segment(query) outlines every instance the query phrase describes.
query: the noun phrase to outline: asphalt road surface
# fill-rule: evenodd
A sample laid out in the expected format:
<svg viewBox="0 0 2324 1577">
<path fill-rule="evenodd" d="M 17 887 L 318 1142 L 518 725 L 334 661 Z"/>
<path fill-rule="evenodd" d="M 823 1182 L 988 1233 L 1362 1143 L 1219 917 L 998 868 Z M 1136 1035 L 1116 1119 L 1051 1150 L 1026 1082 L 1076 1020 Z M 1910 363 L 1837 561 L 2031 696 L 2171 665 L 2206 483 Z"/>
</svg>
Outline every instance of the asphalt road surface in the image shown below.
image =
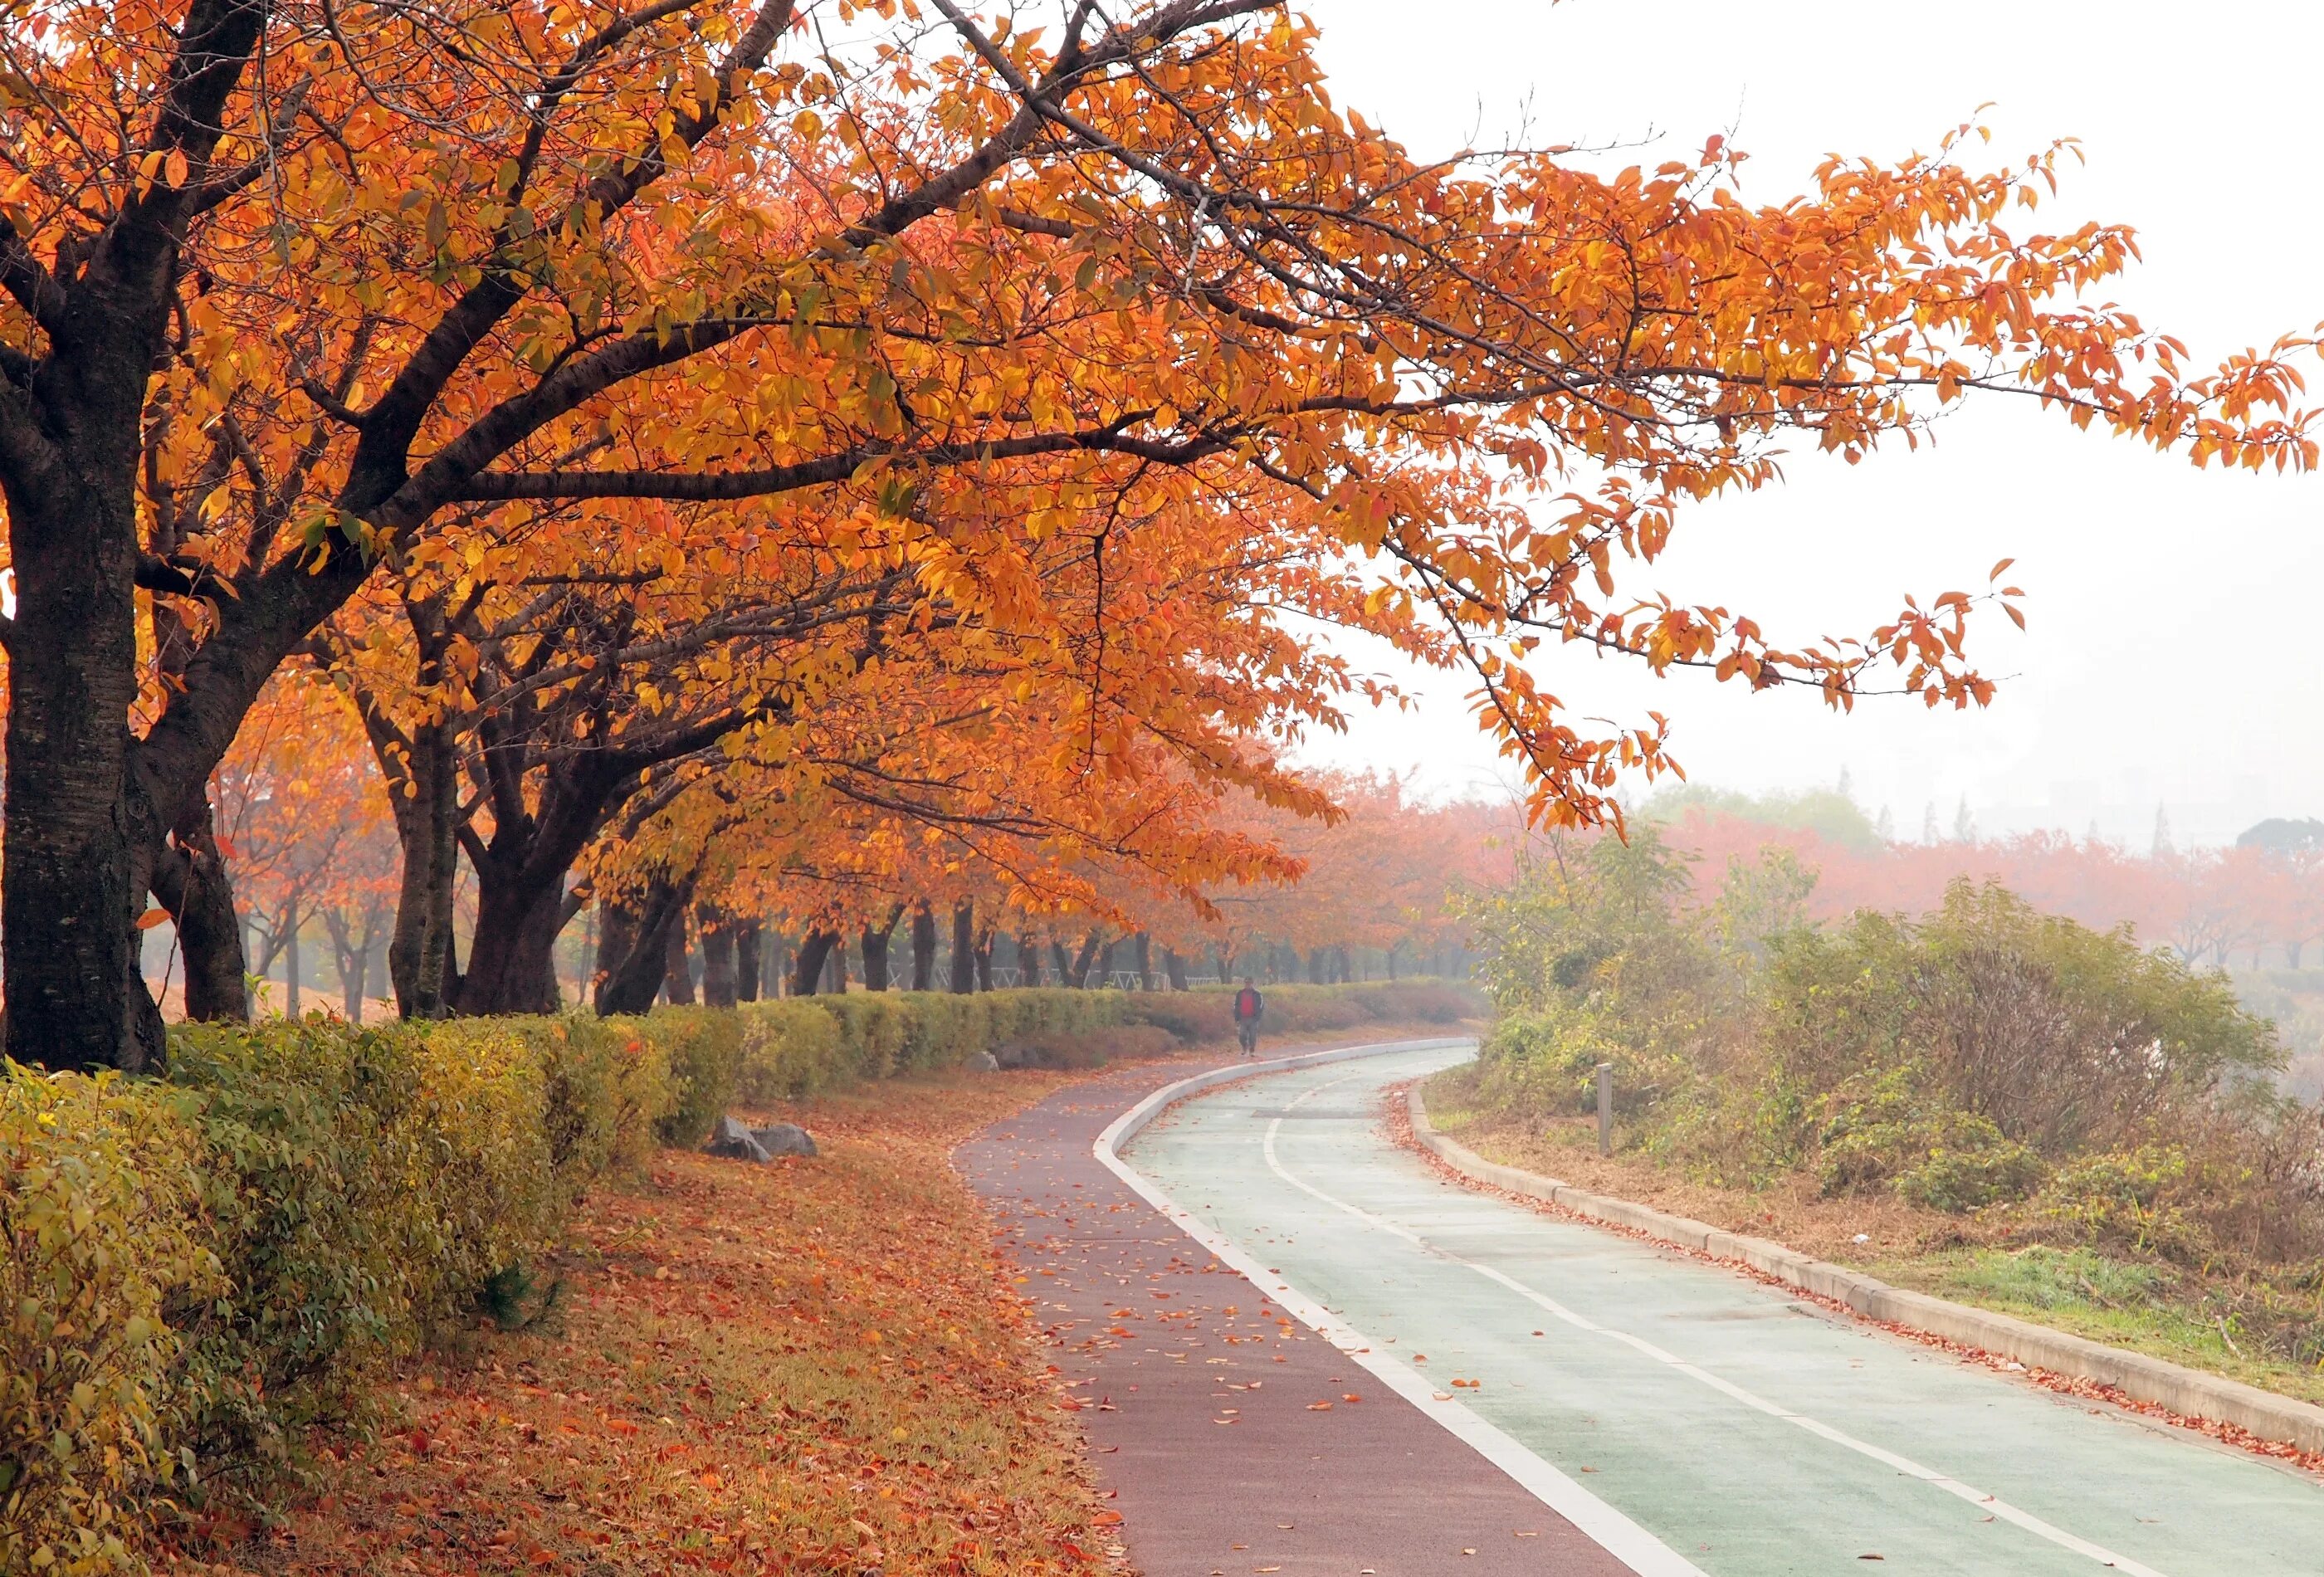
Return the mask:
<svg viewBox="0 0 2324 1577">
<path fill-rule="evenodd" d="M 1024 1291 L 1056 1343 L 1056 1360 L 1093 1446 L 1098 1480 L 1122 1517 L 1119 1533 L 1144 1577 L 1237 1577 L 1246 1572 L 1295 1577 L 1619 1577 L 1626 1568 L 1591 1538 L 1371 1374 L 1166 1216 L 1092 1153 L 1097 1136 L 1127 1107 L 1187 1072 L 1182 1067 L 1124 1069 L 1069 1087 L 961 1148 L 956 1162 L 1001 1217 L 1004 1244 L 1021 1267 Z"/>
<path fill-rule="evenodd" d="M 1073 1326 L 1095 1377 L 1120 1406 L 1131 1372 L 1178 1383 L 1244 1423 L 1143 1434 L 1138 1410 L 1099 1414 L 1102 1462 L 1147 1453 L 1120 1489 L 1131 1555 L 1154 1577 L 1185 1572 L 1620 1572 L 1740 1577 L 1868 1571 L 2070 1577 L 2110 1568 L 2139 1577 L 2316 1577 L 2324 1572 L 2324 1487 L 2307 1475 L 2126 1413 L 2052 1393 L 1827 1312 L 1723 1268 L 1452 1186 L 1389 1140 L 1379 1121 L 1383 1087 L 1462 1060 L 1465 1049 L 1378 1056 L 1266 1076 L 1188 1099 L 1124 1145 L 1128 1182 L 1169 1218 L 1108 1192 L 1099 1215 L 1131 1231 L 1079 1269 L 1150 1314 L 1148 1269 L 1176 1263 L 1239 1307 L 1198 1332 L 1210 1349 L 1156 1342 L 1157 1320 Z M 1285 1506 L 1395 1505 L 1393 1564 L 1358 1540 L 1325 1538 L 1277 1559 L 1244 1536 L 1184 1549 L 1205 1532 L 1199 1485 L 1278 1485 Z M 1261 1430 L 1230 1374 L 1297 1408 Z M 1080 1130 L 1016 1154 L 1015 1167 L 1068 1164 Z M 1099 1108 L 1129 1088 L 1085 1086 L 1072 1097 Z M 1423 1489 L 1416 1508 L 1397 1467 L 1407 1450 Z M 1307 1406 L 1347 1393 L 1366 1400 L 1311 1413 Z"/>
</svg>

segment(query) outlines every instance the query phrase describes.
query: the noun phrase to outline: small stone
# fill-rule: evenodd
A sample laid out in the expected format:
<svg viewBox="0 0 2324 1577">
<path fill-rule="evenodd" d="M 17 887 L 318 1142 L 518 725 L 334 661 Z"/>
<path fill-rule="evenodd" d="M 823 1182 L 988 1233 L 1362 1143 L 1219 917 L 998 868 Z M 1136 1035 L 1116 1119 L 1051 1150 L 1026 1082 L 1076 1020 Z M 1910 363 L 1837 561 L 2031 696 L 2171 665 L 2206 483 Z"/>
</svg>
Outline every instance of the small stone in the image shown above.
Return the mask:
<svg viewBox="0 0 2324 1577">
<path fill-rule="evenodd" d="M 705 1148 L 705 1153 L 716 1157 L 764 1163 L 771 1159 L 769 1151 L 749 1128 L 730 1115 L 721 1117 Z"/>
<path fill-rule="evenodd" d="M 777 1123 L 770 1126 L 747 1131 L 767 1155 L 771 1156 L 793 1155 L 812 1157 L 819 1153 L 811 1135 L 800 1126 L 789 1123 Z"/>
</svg>

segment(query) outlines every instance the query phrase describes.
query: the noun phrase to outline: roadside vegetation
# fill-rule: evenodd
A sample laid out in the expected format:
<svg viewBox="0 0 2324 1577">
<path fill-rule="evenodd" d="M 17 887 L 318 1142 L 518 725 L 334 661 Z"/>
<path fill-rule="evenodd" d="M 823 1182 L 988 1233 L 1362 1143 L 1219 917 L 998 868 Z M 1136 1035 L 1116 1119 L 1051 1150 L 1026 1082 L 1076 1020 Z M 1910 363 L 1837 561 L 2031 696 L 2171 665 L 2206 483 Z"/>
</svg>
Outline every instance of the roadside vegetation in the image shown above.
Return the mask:
<svg viewBox="0 0 2324 1577">
<path fill-rule="evenodd" d="M 1471 904 L 1498 1018 L 1476 1065 L 1431 1085 L 1432 1113 L 1492 1156 L 1782 1240 L 1896 1280 L 2324 1399 L 2324 1117 L 2278 1083 L 2286 1059 L 2272 1024 L 2245 1010 L 2226 976 L 2032 908 L 2000 886 L 1955 882 L 1937 908 L 1916 918 L 1867 912 L 1818 925 L 1805 918 L 1815 874 L 1781 848 L 1732 860 L 1708 902 L 1699 899 L 1691 862 L 1644 825 L 1630 838 L 1552 843 L 1511 887 Z M 1612 1063 L 1619 1147 L 1610 1162 L 1595 1155 L 1594 1073 Z"/>
<path fill-rule="evenodd" d="M 167 1079 L 48 1074 L 0 1064 L 0 1570 L 88 1573 L 136 1569 L 154 1543 L 207 1547 L 268 1526 L 303 1486 L 325 1485 L 355 1443 L 404 1431 L 425 1458 L 433 1426 L 410 1424 L 408 1376 L 475 1362 L 480 1330 L 538 1332 L 523 1362 L 568 1378 L 599 1361 L 586 1348 L 607 1330 L 653 1373 L 624 1383 L 695 1397 L 690 1407 L 550 1413 L 538 1396 L 498 1407 L 553 1440 L 617 1419 L 678 1431 L 822 1396 L 895 1353 L 938 1366 L 959 1318 L 907 1306 L 973 1301 L 991 1264 L 971 1205 L 943 1169 L 943 1142 L 1108 1056 L 1157 1055 L 1226 1038 L 1227 993 L 1028 991 L 810 998 L 610 1019 L 569 1015 L 354 1028 L 318 1016 L 260 1027 L 188 1026 L 174 1031 Z M 763 1111 L 804 1101 L 835 1125 L 835 1160 L 782 1185 L 740 1180 L 687 1156 L 731 1105 Z M 1270 992 L 1273 1033 L 1329 1032 L 1370 1020 L 1450 1022 L 1476 1009 L 1472 992 L 1420 981 Z M 763 1369 L 875 1331 L 881 1340 L 812 1385 Z M 796 1276 L 850 1311 L 844 1321 L 780 1314 L 780 1287 Z M 652 1480 L 709 1437 L 664 1435 L 630 1464 Z M 938 1440 L 953 1403 L 935 1396 L 926 1417 L 881 1423 Z M 802 1499 L 797 1510 L 830 1547 L 848 1532 Z M 685 1258 L 684 1285 L 646 1289 L 666 1252 Z M 990 1322 L 976 1384 L 1001 1385 Z M 1020 1069 L 970 1079 L 966 1071 L 1001 1051 Z M 896 1234 L 925 1218 L 932 1233 L 918 1258 Z M 800 1233 L 807 1259 L 757 1256 Z M 1015 1464 L 984 1489 L 1021 1500 Z M 1046 1529 L 1065 1513 L 1036 1508 L 1014 1513 Z M 927 1284 L 881 1281 L 898 1264 Z M 575 1388 L 540 1381 L 560 1406 Z M 605 1384 L 579 1387 L 610 1410 Z"/>
</svg>

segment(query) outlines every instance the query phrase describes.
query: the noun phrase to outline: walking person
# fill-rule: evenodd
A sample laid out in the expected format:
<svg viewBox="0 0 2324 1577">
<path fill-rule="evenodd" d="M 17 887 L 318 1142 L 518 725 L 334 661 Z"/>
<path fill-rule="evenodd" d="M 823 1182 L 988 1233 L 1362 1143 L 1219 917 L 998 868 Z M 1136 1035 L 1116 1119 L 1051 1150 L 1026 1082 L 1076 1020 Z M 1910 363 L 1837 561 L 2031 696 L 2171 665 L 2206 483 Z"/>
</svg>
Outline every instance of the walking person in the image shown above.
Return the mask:
<svg viewBox="0 0 2324 1577">
<path fill-rule="evenodd" d="M 1256 988 L 1251 977 L 1245 976 L 1233 1001 L 1233 1009 L 1238 1035 L 1243 1056 L 1248 1058 L 1255 1055 L 1259 1028 L 1264 1007 L 1263 996 Z"/>
</svg>

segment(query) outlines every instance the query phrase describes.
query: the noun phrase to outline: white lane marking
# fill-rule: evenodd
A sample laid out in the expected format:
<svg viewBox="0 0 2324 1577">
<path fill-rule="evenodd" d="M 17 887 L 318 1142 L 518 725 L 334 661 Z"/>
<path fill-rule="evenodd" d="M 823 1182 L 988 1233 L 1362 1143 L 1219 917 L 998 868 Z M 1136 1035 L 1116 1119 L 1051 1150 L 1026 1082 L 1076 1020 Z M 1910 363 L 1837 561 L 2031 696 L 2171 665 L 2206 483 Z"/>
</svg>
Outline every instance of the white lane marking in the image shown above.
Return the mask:
<svg viewBox="0 0 2324 1577">
<path fill-rule="evenodd" d="M 1270 1120 L 1261 1144 L 1265 1158 L 1276 1175 L 1299 1190 L 1382 1231 L 1408 1241 L 1510 1290 L 1573 1327 L 1614 1340 L 1746 1406 L 1871 1459 L 1960 1499 L 2059 1545 L 2135 1577 L 2163 1577 L 2161 1572 L 2049 1523 L 1992 1495 L 1809 1416 L 1791 1411 L 1633 1334 L 1596 1323 L 1493 1267 L 1472 1261 L 1425 1240 L 1410 1229 L 1323 1192 L 1286 1170 L 1277 1155 L 1277 1141 L 1283 1118 Z M 1286 1111 L 1322 1093 L 1363 1075 L 1357 1072 L 1316 1085 L 1284 1104 Z"/>
<path fill-rule="evenodd" d="M 1289 1314 L 1312 1329 L 1628 1568 L 1639 1577 L 1708 1577 L 1700 1568 L 1502 1430 L 1458 1401 L 1438 1400 L 1433 1383 L 1408 1365 L 1379 1351 L 1370 1339 L 1336 1318 L 1237 1245 L 1182 1208 L 1165 1191 L 1121 1160 L 1115 1148 L 1133 1122 L 1171 1103 L 1185 1085 L 1198 1085 L 1207 1075 L 1198 1075 L 1157 1092 L 1120 1117 L 1101 1134 L 1092 1148 L 1097 1160 L 1204 1249 L 1261 1289 Z M 1270 1070 L 1245 1065 L 1241 1072 Z"/>
</svg>

